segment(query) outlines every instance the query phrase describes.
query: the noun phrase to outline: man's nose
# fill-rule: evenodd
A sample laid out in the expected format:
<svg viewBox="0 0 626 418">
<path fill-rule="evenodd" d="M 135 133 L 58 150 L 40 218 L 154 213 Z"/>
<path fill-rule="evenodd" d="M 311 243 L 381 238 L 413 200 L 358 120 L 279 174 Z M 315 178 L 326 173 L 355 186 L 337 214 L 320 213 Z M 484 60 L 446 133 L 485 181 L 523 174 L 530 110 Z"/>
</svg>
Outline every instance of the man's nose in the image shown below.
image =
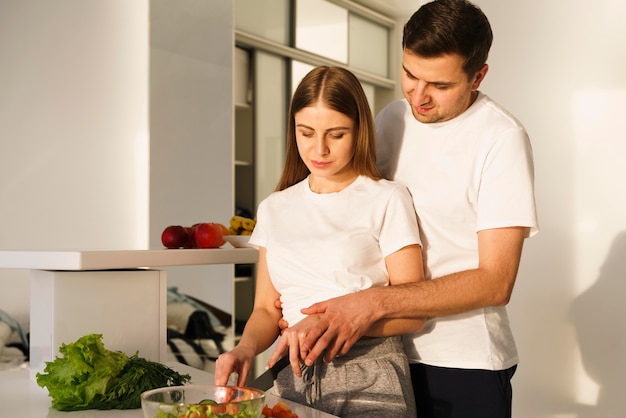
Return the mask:
<svg viewBox="0 0 626 418">
<path fill-rule="evenodd" d="M 410 93 L 411 97 L 411 102 L 414 105 L 419 105 L 423 104 L 428 103 L 430 99 L 428 85 L 425 83 L 417 82 L 419 83 L 415 83 L 414 87 Z"/>
</svg>

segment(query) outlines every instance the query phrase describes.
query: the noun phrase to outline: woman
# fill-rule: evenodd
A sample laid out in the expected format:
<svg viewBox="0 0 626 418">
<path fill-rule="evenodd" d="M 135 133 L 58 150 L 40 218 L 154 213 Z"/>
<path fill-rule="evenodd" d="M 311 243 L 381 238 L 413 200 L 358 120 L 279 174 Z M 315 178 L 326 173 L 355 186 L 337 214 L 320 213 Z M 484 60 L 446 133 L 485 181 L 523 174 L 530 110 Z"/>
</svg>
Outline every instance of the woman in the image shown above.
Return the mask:
<svg viewBox="0 0 626 418">
<path fill-rule="evenodd" d="M 281 316 L 293 326 L 305 317 L 299 311 L 314 302 L 376 286 L 395 285 L 423 279 L 420 237 L 411 197 L 404 186 L 382 179 L 375 163 L 375 129 L 367 99 L 357 78 L 347 70 L 334 67 L 318 67 L 305 76 L 294 93 L 290 107 L 286 163 L 277 190 L 259 205 L 256 226 L 250 241 L 259 248 L 255 303 L 239 344 L 231 351 L 220 356 L 216 365 L 215 384 L 226 384 L 231 373 L 239 373 L 238 384 L 244 385 L 256 355 L 267 349 L 279 336 L 278 322 Z M 279 345 L 289 352 L 292 368 L 283 370 L 276 381 L 278 395 L 342 417 L 384 416 L 405 417 L 416 416 L 408 366 L 398 334 L 419 331 L 424 320 L 398 320 L 376 323 L 348 353 L 327 364 L 320 361 L 307 368 L 299 363 L 307 351 L 287 328 Z M 274 305 L 280 297 L 282 311 Z"/>
</svg>

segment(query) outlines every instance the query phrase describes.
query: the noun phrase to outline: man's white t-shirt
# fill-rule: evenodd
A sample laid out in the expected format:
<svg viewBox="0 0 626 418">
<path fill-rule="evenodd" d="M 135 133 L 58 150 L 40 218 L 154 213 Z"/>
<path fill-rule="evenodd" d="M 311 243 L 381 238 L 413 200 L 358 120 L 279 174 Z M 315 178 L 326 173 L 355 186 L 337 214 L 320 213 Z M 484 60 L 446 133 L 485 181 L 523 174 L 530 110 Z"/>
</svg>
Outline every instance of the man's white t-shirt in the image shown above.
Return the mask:
<svg viewBox="0 0 626 418">
<path fill-rule="evenodd" d="M 290 188 L 274 193 L 260 203 L 257 212 L 257 222 L 249 243 L 266 248 L 267 265 L 273 285 L 281 295 L 283 317 L 292 326 L 302 319 L 301 309 L 323 300 L 373 287 L 388 285 L 389 279 L 384 258 L 408 245 L 421 244 L 417 221 L 411 197 L 406 187 L 383 179 L 376 181 L 364 176 L 360 176 L 351 184 L 338 193 L 316 194 L 310 190 L 308 178 Z"/>
<path fill-rule="evenodd" d="M 530 227 L 530 235 L 534 235 L 538 229 L 534 197 L 534 171 L 531 146 L 525 129 L 514 117 L 485 95 L 480 94 L 469 109 L 454 119 L 442 123 L 422 124 L 415 119 L 406 100 L 393 102 L 381 111 L 376 120 L 378 139 L 378 165 L 385 176 L 407 186 L 412 194 L 421 232 L 427 279 L 434 279 L 455 272 L 476 268 L 478 264 L 477 231 L 488 229 L 517 226 Z M 423 332 L 405 337 L 405 347 L 410 361 L 445 367 L 496 370 L 506 369 L 517 363 L 518 357 L 505 307 L 489 307 L 457 315 L 428 319 Z"/>
</svg>

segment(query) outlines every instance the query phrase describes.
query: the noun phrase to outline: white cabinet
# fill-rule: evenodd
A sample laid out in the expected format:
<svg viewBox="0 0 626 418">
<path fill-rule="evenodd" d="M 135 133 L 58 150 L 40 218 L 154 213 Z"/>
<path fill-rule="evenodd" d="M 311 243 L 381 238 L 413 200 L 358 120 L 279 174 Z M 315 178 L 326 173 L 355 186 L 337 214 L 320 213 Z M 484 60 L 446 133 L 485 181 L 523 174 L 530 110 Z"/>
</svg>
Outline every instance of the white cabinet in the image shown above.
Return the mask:
<svg viewBox="0 0 626 418">
<path fill-rule="evenodd" d="M 287 62 L 285 58 L 254 49 L 249 50 L 237 47 L 235 51 L 234 87 L 235 95 L 234 111 L 235 119 L 235 206 L 245 216 L 254 217 L 259 203 L 274 190 L 281 176 L 284 162 L 287 103 Z M 247 266 L 238 265 L 235 269 L 234 298 L 234 318 L 240 321 L 246 319 L 253 310 L 255 265 Z M 267 356 L 266 352 L 256 363 L 255 370 L 256 374 L 263 371 Z"/>
<path fill-rule="evenodd" d="M 256 209 L 255 188 L 256 181 L 255 174 L 254 112 L 253 101 L 251 62 L 250 54 L 247 50 L 240 48 L 235 48 L 234 89 L 235 93 L 234 108 L 234 121 L 235 125 L 234 134 L 235 141 L 234 145 L 235 163 L 234 170 L 235 174 L 234 185 L 235 212 L 243 216 L 254 217 Z"/>
<path fill-rule="evenodd" d="M 252 218 L 256 215 L 254 130 L 251 61 L 249 52 L 241 48 L 235 48 L 234 89 L 235 93 L 234 104 L 235 135 L 234 184 L 234 196 L 235 214 Z M 254 284 L 255 270 L 255 264 L 240 264 L 235 266 L 235 278 L 233 284 L 233 307 L 232 326 L 233 330 L 241 331 L 241 326 L 247 319 L 252 312 L 255 288 Z M 236 335 L 235 341 L 239 340 Z"/>
<path fill-rule="evenodd" d="M 58 354 L 59 346 L 75 341 L 86 334 L 102 334 L 105 345 L 111 349 L 122 351 L 130 355 L 138 352 L 144 358 L 162 362 L 166 362 L 166 289 L 167 279 L 165 271 L 153 270 L 54 271 L 46 270 L 33 270 L 31 275 L 30 356 L 30 367 L 34 372 L 43 371 L 46 361 L 52 361 Z"/>
</svg>

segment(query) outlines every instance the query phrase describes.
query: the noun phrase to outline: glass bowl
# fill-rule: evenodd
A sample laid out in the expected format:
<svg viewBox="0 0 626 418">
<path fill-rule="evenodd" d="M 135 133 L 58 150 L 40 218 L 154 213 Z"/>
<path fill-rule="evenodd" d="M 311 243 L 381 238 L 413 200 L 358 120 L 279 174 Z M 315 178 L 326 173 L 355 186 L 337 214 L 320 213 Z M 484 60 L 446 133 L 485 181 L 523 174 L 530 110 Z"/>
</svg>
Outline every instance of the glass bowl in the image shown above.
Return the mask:
<svg viewBox="0 0 626 418">
<path fill-rule="evenodd" d="M 198 385 L 185 385 L 160 388 L 147 391 L 141 394 L 141 407 L 145 418 L 173 418 L 185 417 L 208 418 L 228 417 L 239 418 L 260 418 L 265 401 L 265 395 L 263 391 L 251 388 L 232 386 Z"/>
</svg>

